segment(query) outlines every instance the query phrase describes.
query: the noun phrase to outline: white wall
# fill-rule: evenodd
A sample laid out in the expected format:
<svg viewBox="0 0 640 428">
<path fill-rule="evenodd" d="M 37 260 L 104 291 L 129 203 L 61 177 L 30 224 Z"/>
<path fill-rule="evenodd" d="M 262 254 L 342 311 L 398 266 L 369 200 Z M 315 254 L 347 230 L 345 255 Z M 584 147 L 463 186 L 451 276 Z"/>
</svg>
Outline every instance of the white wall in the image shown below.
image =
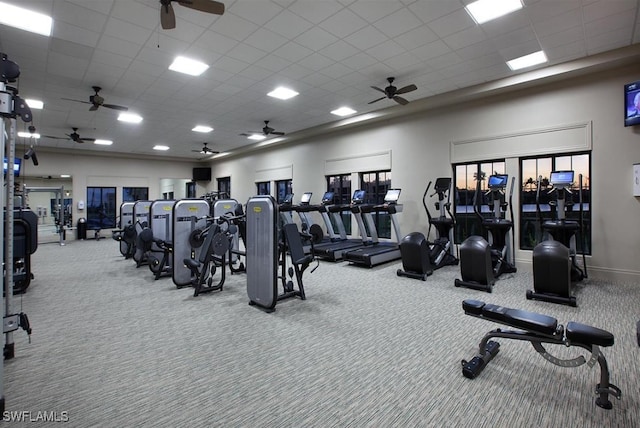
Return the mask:
<svg viewBox="0 0 640 428">
<path fill-rule="evenodd" d="M 319 196 L 325 192 L 326 161 L 390 152 L 393 186 L 402 188 L 401 202 L 405 206 L 400 218 L 403 233 L 427 230 L 427 221 L 421 201 L 427 182 L 441 176 L 451 176 L 451 147 L 454 142 L 477 142 L 478 151 L 471 147 L 466 153 L 470 160 L 485 160 L 486 140 L 494 141 L 507 136 L 533 134 L 531 144 L 512 150 L 509 139 L 503 139 L 505 152 L 512 153 L 507 160 L 507 172 L 516 178 L 519 173 L 518 156 L 540 154 L 540 147 L 558 139 L 546 131 L 577 127 L 577 131 L 570 131 L 566 137 L 592 149 L 592 226 L 593 254 L 588 261 L 591 275 L 637 280 L 640 276 L 636 252 L 640 245 L 640 233 L 637 225 L 640 218 L 640 199 L 632 196 L 632 164 L 640 161 L 640 129 L 623 127 L 623 84 L 640 79 L 637 65 L 579 77 L 441 109 L 428 111 L 408 117 L 311 138 L 293 145 L 276 147 L 237 158 L 221 159 L 213 162 L 213 177 L 231 176 L 232 197 L 244 202 L 255 193 L 255 182 L 266 170 L 291 171 L 291 177 L 280 177 L 271 179 L 293 178 L 294 192 L 299 195 L 308 190 Z M 530 251 L 516 251 L 518 266 L 527 268 L 531 259 Z M 374 169 L 364 164 L 360 170 Z M 358 166 L 348 162 L 350 169 Z"/>
</svg>

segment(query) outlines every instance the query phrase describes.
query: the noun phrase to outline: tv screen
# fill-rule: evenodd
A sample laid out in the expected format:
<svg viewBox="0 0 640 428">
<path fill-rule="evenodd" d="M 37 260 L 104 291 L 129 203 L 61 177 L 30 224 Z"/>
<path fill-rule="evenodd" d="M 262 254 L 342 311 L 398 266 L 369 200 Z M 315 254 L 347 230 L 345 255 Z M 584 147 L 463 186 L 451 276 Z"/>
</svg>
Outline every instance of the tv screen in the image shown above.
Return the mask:
<svg viewBox="0 0 640 428">
<path fill-rule="evenodd" d="M 624 88 L 625 104 L 625 126 L 631 126 L 640 124 L 640 81 L 626 84 Z"/>
<path fill-rule="evenodd" d="M 211 168 L 195 167 L 197 168 L 193 168 L 192 176 L 192 180 L 195 181 L 211 181 L 212 173 Z"/>
<path fill-rule="evenodd" d="M 15 159 L 14 157 L 14 163 L 13 168 L 15 177 L 19 177 L 20 176 L 21 168 L 21 158 L 16 157 Z M 8 168 L 8 162 L 7 158 L 4 158 L 3 165 L 3 173 L 6 175 Z"/>
</svg>

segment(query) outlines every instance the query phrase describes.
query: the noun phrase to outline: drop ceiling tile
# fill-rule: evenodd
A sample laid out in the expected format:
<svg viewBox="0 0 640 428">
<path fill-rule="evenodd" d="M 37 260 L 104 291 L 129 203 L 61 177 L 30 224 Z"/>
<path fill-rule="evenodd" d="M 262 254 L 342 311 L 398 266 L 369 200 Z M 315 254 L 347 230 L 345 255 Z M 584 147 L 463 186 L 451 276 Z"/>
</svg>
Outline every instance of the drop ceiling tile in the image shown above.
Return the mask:
<svg viewBox="0 0 640 428">
<path fill-rule="evenodd" d="M 292 64 L 281 71 L 279 74 L 290 79 L 296 80 L 313 73 L 313 70 L 298 64 Z M 291 88 L 295 90 L 295 88 Z"/>
<path fill-rule="evenodd" d="M 440 37 L 444 37 L 469 28 L 476 25 L 464 9 L 460 9 L 442 17 L 430 22 L 428 27 Z"/>
<path fill-rule="evenodd" d="M 408 8 L 419 18 L 424 22 L 427 23 L 431 22 L 450 14 L 457 10 L 459 10 L 465 6 L 457 0 L 429 0 L 427 1 L 417 1 L 409 5 Z"/>
<path fill-rule="evenodd" d="M 422 26 L 407 32 L 394 38 L 393 40 L 400 45 L 406 49 L 411 50 L 424 45 L 438 40 L 438 36 L 430 29 L 426 26 Z"/>
<path fill-rule="evenodd" d="M 463 59 L 459 56 L 457 52 L 449 52 L 449 53 L 432 58 L 430 58 L 427 62 L 429 69 L 436 70 L 440 70 L 463 62 Z"/>
<path fill-rule="evenodd" d="M 394 56 L 405 52 L 404 48 L 403 48 L 392 40 L 387 41 L 372 48 L 365 51 L 379 61 L 383 61 Z"/>
<path fill-rule="evenodd" d="M 394 67 L 398 69 L 410 69 L 415 68 L 415 66 L 422 63 L 422 60 L 418 58 L 414 55 L 407 52 L 405 52 L 398 55 L 392 57 L 384 61 L 383 62 L 391 67 Z"/>
<path fill-rule="evenodd" d="M 212 51 L 219 54 L 224 54 L 227 52 L 240 42 L 236 40 L 216 32 L 208 30 L 201 35 L 195 43 L 198 46 Z"/>
<path fill-rule="evenodd" d="M 378 61 L 370 55 L 363 52 L 361 52 L 349 57 L 342 60 L 341 63 L 349 67 L 353 70 L 359 70 L 362 68 L 370 66 L 374 64 Z"/>
<path fill-rule="evenodd" d="M 343 38 L 353 33 L 366 26 L 367 22 L 348 9 L 343 9 L 338 12 L 319 24 L 323 29 L 331 33 L 339 38 Z"/>
<path fill-rule="evenodd" d="M 369 23 L 375 22 L 391 15 L 399 9 L 403 7 L 402 4 L 391 1 L 381 1 L 359 0 L 348 6 L 354 12 Z"/>
<path fill-rule="evenodd" d="M 263 80 L 267 78 L 273 74 L 273 71 L 254 65 L 246 68 L 239 73 L 240 76 L 249 78 L 254 82 Z"/>
<path fill-rule="evenodd" d="M 128 42 L 143 45 L 147 42 L 152 34 L 151 30 L 143 28 L 122 20 L 111 17 L 107 22 L 105 26 L 104 33 L 106 35 L 122 39 Z"/>
<path fill-rule="evenodd" d="M 268 54 L 264 51 L 258 49 L 244 43 L 240 43 L 227 52 L 226 56 L 245 62 L 249 64 L 260 59 Z"/>
<path fill-rule="evenodd" d="M 288 8 L 292 12 L 310 22 L 314 24 L 318 24 L 331 16 L 343 8 L 344 6 L 335 1 L 329 0 L 317 1 L 299 0 L 292 3 Z"/>
<path fill-rule="evenodd" d="M 329 66 L 334 62 L 332 60 L 318 53 L 314 53 L 310 55 L 297 62 L 300 65 L 309 69 L 317 71 Z"/>
<path fill-rule="evenodd" d="M 339 63 L 334 63 L 334 64 L 324 68 L 319 72 L 324 74 L 334 79 L 337 79 L 341 77 L 352 73 L 354 71 L 349 68 Z"/>
<path fill-rule="evenodd" d="M 116 1 L 111 11 L 111 15 L 116 18 L 141 26 L 147 29 L 152 30 L 158 27 L 160 19 L 159 16 L 160 4 L 150 7 L 140 3 L 134 2 L 130 2 Z"/>
<path fill-rule="evenodd" d="M 535 23 L 546 20 L 565 13 L 573 9 L 579 9 L 581 5 L 580 0 L 565 0 L 561 1 L 551 0 L 546 0 L 528 5 L 524 8 L 524 11 L 533 23 Z"/>
<path fill-rule="evenodd" d="M 59 53 L 65 55 L 71 56 L 77 58 L 87 60 L 87 61 L 91 59 L 93 53 L 93 49 L 87 46 L 71 42 L 56 38 L 52 38 L 50 46 L 50 51 Z"/>
<path fill-rule="evenodd" d="M 260 28 L 257 30 L 244 40 L 243 44 L 244 43 L 253 47 L 267 52 L 278 48 L 282 46 L 288 42 L 289 40 L 271 31 L 264 28 Z"/>
<path fill-rule="evenodd" d="M 550 60 L 556 61 L 560 60 L 564 61 L 566 58 L 573 57 L 582 56 L 586 55 L 586 46 L 585 41 L 581 39 L 573 42 L 551 47 L 545 49 L 545 53 Z"/>
<path fill-rule="evenodd" d="M 282 70 L 287 67 L 291 64 L 291 62 L 278 57 L 274 55 L 267 55 L 254 63 L 254 65 L 265 68 L 273 72 L 277 72 Z"/>
<path fill-rule="evenodd" d="M 498 50 L 507 48 L 514 45 L 537 40 L 537 36 L 535 32 L 531 26 L 527 26 L 520 29 L 501 36 L 496 37 L 490 40 L 494 48 Z"/>
<path fill-rule="evenodd" d="M 344 41 L 340 40 L 322 49 L 318 52 L 334 61 L 341 61 L 345 59 L 358 53 L 358 49 L 357 49 L 348 43 Z"/>
<path fill-rule="evenodd" d="M 443 40 L 451 49 L 455 50 L 477 43 L 481 41 L 486 40 L 485 34 L 479 26 L 474 26 L 467 29 L 458 32 L 443 38 Z"/>
<path fill-rule="evenodd" d="M 541 48 L 537 40 L 533 40 L 507 47 L 498 51 L 503 57 L 507 61 L 526 55 L 539 51 Z"/>
<path fill-rule="evenodd" d="M 629 29 L 629 38 L 631 38 L 631 34 L 634 22 L 635 21 L 634 16 L 626 12 L 622 12 L 620 13 L 611 15 L 585 23 L 584 25 L 585 33 L 585 37 L 589 38 L 594 37 L 600 34 L 607 33 L 613 30 L 624 29 Z"/>
<path fill-rule="evenodd" d="M 617 0 L 613 1 L 609 0 L 605 1 L 601 0 L 584 6 L 583 10 L 584 22 L 587 23 L 601 19 L 606 17 L 624 12 L 627 15 L 633 16 L 633 14 L 637 13 L 638 5 L 638 0 Z"/>
<path fill-rule="evenodd" d="M 434 58 L 443 55 L 452 51 L 443 41 L 439 40 L 409 51 L 410 52 L 420 59 L 427 62 L 430 58 Z"/>
<path fill-rule="evenodd" d="M 356 32 L 347 36 L 344 40 L 350 44 L 361 50 L 365 50 L 387 41 L 389 37 L 375 27 L 371 25 L 367 25 Z"/>
<path fill-rule="evenodd" d="M 168 54 L 174 57 L 183 54 L 189 46 L 189 43 L 176 39 L 167 35 L 163 33 L 158 34 L 160 35 L 155 35 L 148 40 L 145 46 Z"/>
<path fill-rule="evenodd" d="M 56 31 L 56 27 L 62 23 L 68 24 L 98 33 L 102 32 L 108 18 L 109 10 L 105 13 L 99 13 L 90 9 L 87 9 L 85 4 L 80 5 L 71 3 L 66 1 L 57 1 L 53 3 L 53 12 L 51 16 L 54 20 L 53 30 Z"/>
<path fill-rule="evenodd" d="M 293 39 L 311 28 L 313 24 L 287 10 L 284 10 L 279 14 L 264 25 L 264 27 L 289 39 Z"/>
<path fill-rule="evenodd" d="M 566 30 L 542 37 L 540 37 L 540 44 L 545 52 L 550 49 L 562 46 L 563 45 L 570 44 L 574 43 L 578 41 L 582 41 L 584 36 L 584 29 L 580 24 L 579 26 L 575 26 Z"/>
<path fill-rule="evenodd" d="M 80 59 L 70 56 L 54 52 L 50 52 L 47 61 L 47 73 L 49 73 L 64 76 L 68 78 L 81 80 L 89 64 L 89 61 L 85 59 Z"/>
<path fill-rule="evenodd" d="M 224 19 L 218 19 L 210 29 L 217 33 L 221 33 L 228 37 L 238 41 L 242 41 L 246 38 L 258 28 L 257 25 L 249 21 L 236 16 L 232 14 L 224 15 Z"/>
<path fill-rule="evenodd" d="M 249 66 L 249 63 L 227 56 L 223 56 L 210 66 L 214 68 L 213 69 L 226 71 L 232 73 L 237 73 L 243 70 Z"/>
<path fill-rule="evenodd" d="M 67 0 L 66 2 L 70 3 L 99 12 L 103 14 L 108 15 L 112 9 L 114 1 L 112 0 L 89 1 L 85 0 Z"/>
<path fill-rule="evenodd" d="M 272 52 L 274 54 L 291 62 L 296 62 L 308 56 L 313 53 L 313 51 L 294 42 L 290 42 Z"/>
<path fill-rule="evenodd" d="M 415 15 L 406 8 L 403 8 L 395 12 L 376 21 L 374 25 L 381 31 L 392 38 L 416 28 L 420 26 L 422 23 Z"/>
<path fill-rule="evenodd" d="M 260 26 L 263 25 L 282 11 L 282 7 L 271 2 L 261 1 L 236 1 L 229 6 L 225 11 L 225 14 L 230 13 L 249 21 Z"/>
<path fill-rule="evenodd" d="M 294 41 L 302 46 L 306 47 L 314 51 L 318 51 L 323 48 L 337 41 L 339 39 L 328 32 L 319 27 L 315 26 L 296 37 Z"/>
<path fill-rule="evenodd" d="M 165 73 L 166 67 L 160 67 L 154 64 L 147 63 L 143 61 L 138 60 L 134 60 L 131 64 L 129 68 L 131 71 L 155 77 L 158 77 Z"/>
<path fill-rule="evenodd" d="M 323 74 L 319 72 L 315 72 L 301 78 L 301 81 L 313 87 L 319 87 L 323 85 L 333 79 L 327 75 Z"/>
<path fill-rule="evenodd" d="M 631 38 L 631 29 L 627 28 L 616 30 L 590 37 L 586 39 L 587 52 L 591 55 L 600 52 L 612 49 L 626 45 Z"/>
<path fill-rule="evenodd" d="M 52 34 L 54 38 L 56 38 L 95 48 L 100 38 L 100 33 L 95 32 L 62 22 L 56 22 Z"/>
<path fill-rule="evenodd" d="M 536 34 L 540 37 L 544 37 L 549 35 L 566 31 L 567 28 L 571 27 L 582 26 L 582 14 L 581 9 L 573 9 L 565 13 L 543 20 L 538 21 L 533 24 Z"/>
</svg>

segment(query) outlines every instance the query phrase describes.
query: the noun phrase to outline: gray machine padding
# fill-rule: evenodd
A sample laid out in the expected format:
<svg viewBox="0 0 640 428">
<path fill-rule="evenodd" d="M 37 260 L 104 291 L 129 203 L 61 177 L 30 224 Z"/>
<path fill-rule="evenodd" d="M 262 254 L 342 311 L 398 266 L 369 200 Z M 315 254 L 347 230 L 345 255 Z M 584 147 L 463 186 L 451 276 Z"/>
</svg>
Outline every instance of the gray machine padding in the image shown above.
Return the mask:
<svg viewBox="0 0 640 428">
<path fill-rule="evenodd" d="M 173 213 L 173 207 L 177 201 L 171 200 L 157 200 L 152 202 L 150 209 L 150 227 L 153 233 L 154 239 L 159 239 L 168 243 L 172 243 Z"/>
<path fill-rule="evenodd" d="M 133 217 L 133 212 L 134 202 L 123 202 L 120 206 L 120 222 L 119 227 L 122 231 L 128 226 L 134 224 Z M 123 256 L 127 255 L 127 248 L 128 244 L 123 240 L 120 243 L 120 251 Z"/>
<path fill-rule="evenodd" d="M 197 229 L 204 229 L 208 223 L 206 219 L 210 211 L 209 203 L 203 199 L 184 199 L 176 202 L 173 207 L 173 236 L 172 240 L 173 246 L 173 260 L 176 261 L 173 265 L 172 279 L 175 285 L 179 287 L 187 286 L 191 284 L 191 271 L 181 262 L 185 259 L 189 258 L 198 259 L 200 248 L 192 248 L 189 243 L 189 237 L 192 232 Z"/>
<path fill-rule="evenodd" d="M 134 224 L 138 223 L 142 224 L 146 222 L 147 226 L 150 224 L 150 208 L 152 201 L 144 200 L 139 200 L 134 203 L 133 210 L 133 218 Z"/>
<path fill-rule="evenodd" d="M 278 242 L 277 231 L 278 210 L 274 197 L 268 196 L 255 196 L 249 199 L 246 210 L 247 216 L 247 247 L 246 251 L 247 265 L 246 275 L 247 279 L 247 293 L 251 304 L 256 305 L 268 310 L 274 310 L 277 300 Z"/>
<path fill-rule="evenodd" d="M 222 216 L 228 213 L 234 214 L 238 205 L 238 201 L 234 199 L 219 199 L 214 202 L 213 207 L 213 216 L 218 217 Z M 233 236 L 233 248 L 238 250 L 239 246 L 239 234 L 237 231 Z M 233 253 L 231 263 L 235 262 L 239 256 Z"/>
</svg>

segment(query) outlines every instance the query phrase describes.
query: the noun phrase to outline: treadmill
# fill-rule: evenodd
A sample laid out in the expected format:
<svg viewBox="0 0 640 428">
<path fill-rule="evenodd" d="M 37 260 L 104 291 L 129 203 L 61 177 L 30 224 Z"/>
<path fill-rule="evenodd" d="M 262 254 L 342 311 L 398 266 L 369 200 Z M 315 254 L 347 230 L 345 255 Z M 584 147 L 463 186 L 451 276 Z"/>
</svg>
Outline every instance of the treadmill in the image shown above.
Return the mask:
<svg viewBox="0 0 640 428">
<path fill-rule="evenodd" d="M 314 245 L 314 253 L 318 258 L 329 261 L 341 261 L 343 257 L 343 252 L 353 249 L 364 246 L 368 240 L 366 235 L 359 239 L 348 239 L 342 218 L 341 213 L 345 211 L 351 211 L 356 208 L 364 202 L 365 192 L 362 190 L 356 190 L 353 195 L 351 200 L 351 204 L 342 204 L 344 205 L 333 204 L 334 192 L 328 192 L 324 195 L 321 207 L 321 213 L 326 225 L 332 242 Z M 330 214 L 338 228 L 339 235 L 335 234 L 329 215 Z"/>
<path fill-rule="evenodd" d="M 382 205 L 361 205 L 360 212 L 355 215 L 360 218 L 358 222 L 359 227 L 364 227 L 362 219 L 364 218 L 367 222 L 373 241 L 370 245 L 348 251 L 343 254 L 343 258 L 350 263 L 370 267 L 388 262 L 401 259 L 401 255 L 398 242 L 400 238 L 400 229 L 395 214 L 402 211 L 402 206 L 397 204 L 400 195 L 401 189 L 389 189 L 386 194 Z M 396 241 L 379 241 L 371 212 L 385 212 L 389 213 L 396 237 Z"/>
</svg>

